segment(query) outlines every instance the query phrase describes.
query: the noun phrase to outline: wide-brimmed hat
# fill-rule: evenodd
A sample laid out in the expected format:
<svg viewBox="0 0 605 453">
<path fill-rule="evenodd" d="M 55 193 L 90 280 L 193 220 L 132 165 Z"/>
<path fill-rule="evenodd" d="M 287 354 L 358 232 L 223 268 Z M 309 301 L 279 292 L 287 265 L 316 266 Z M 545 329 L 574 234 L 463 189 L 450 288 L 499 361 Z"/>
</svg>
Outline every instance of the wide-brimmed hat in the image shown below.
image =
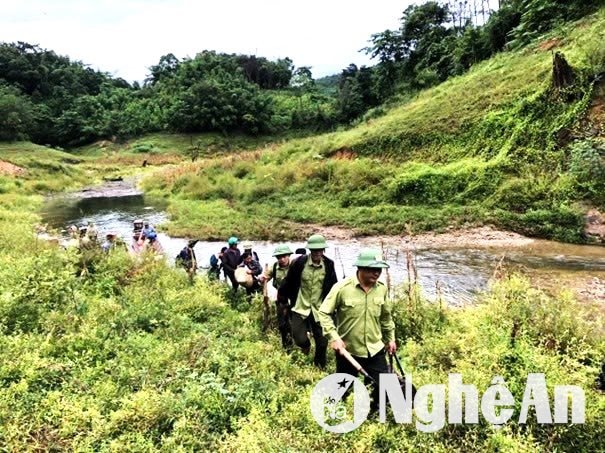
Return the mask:
<svg viewBox="0 0 605 453">
<path fill-rule="evenodd" d="M 318 250 L 325 249 L 329 246 L 327 244 L 324 236 L 319 234 L 314 234 L 308 238 L 306 246 L 309 250 Z"/>
<path fill-rule="evenodd" d="M 369 268 L 389 268 L 389 265 L 384 261 L 381 253 L 376 249 L 367 248 L 369 249 L 363 249 L 359 254 L 357 260 L 354 265 L 358 267 Z"/>
<path fill-rule="evenodd" d="M 273 252 L 272 256 L 275 257 L 287 255 L 291 255 L 293 253 L 289 246 L 286 244 L 281 244 L 277 246 L 276 246 Z"/>
</svg>

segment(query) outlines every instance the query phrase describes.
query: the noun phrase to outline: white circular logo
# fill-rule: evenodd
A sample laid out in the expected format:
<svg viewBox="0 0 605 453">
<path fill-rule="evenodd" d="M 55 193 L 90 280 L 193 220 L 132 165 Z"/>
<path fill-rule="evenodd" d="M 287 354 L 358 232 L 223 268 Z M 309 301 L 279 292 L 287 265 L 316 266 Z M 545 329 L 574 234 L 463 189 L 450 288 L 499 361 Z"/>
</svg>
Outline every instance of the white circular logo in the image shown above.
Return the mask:
<svg viewBox="0 0 605 453">
<path fill-rule="evenodd" d="M 336 373 L 323 378 L 312 391 L 310 405 L 312 415 L 319 425 L 328 431 L 335 433 L 347 433 L 359 427 L 367 418 L 370 408 L 370 397 L 368 391 L 363 383 L 353 376 L 345 373 Z"/>
</svg>

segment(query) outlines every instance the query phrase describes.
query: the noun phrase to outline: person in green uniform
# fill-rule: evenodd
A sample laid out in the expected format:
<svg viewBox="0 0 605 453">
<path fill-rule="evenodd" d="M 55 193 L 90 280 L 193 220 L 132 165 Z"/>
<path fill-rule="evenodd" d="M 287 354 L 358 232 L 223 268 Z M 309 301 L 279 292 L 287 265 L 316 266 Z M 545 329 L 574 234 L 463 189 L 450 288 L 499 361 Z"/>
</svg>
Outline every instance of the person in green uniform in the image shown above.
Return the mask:
<svg viewBox="0 0 605 453">
<path fill-rule="evenodd" d="M 319 321 L 325 334 L 331 342 L 331 346 L 336 352 L 336 372 L 357 376 L 358 372 L 340 352 L 345 349 L 351 354 L 374 380 L 379 383 L 379 374 L 388 372 L 385 351 L 392 355 L 396 352 L 395 327 L 391 312 L 391 304 L 388 299 L 386 286 L 378 280 L 383 269 L 390 267 L 382 258 L 380 252 L 374 249 L 364 249 L 360 253 L 355 264 L 357 268 L 356 274 L 337 283 L 326 297 L 318 310 Z M 375 385 L 372 391 L 372 408 L 376 410 L 378 402 L 378 389 Z"/>
<path fill-rule="evenodd" d="M 286 275 L 290 265 L 290 258 L 293 252 L 287 244 L 282 244 L 275 247 L 273 254 L 276 260 L 272 267 L 266 269 L 260 279 L 262 283 L 272 280 L 272 284 L 274 288 L 278 289 Z M 278 325 L 282 340 L 282 345 L 285 349 L 289 349 L 292 345 L 290 318 L 290 309 L 287 304 L 281 305 L 277 299 L 276 304 L 276 310 Z"/>
<path fill-rule="evenodd" d="M 311 343 L 307 333 L 311 332 L 315 342 L 314 364 L 320 368 L 325 368 L 326 362 L 327 339 L 324 335 L 318 320 L 318 310 L 321 303 L 337 281 L 334 262 L 323 254 L 327 246 L 325 238 L 321 235 L 315 234 L 308 238 L 306 247 L 310 250 L 310 254 L 301 256 L 292 263 L 278 290 L 278 303 L 291 308 L 291 329 L 294 342 L 306 354 L 310 353 Z"/>
</svg>

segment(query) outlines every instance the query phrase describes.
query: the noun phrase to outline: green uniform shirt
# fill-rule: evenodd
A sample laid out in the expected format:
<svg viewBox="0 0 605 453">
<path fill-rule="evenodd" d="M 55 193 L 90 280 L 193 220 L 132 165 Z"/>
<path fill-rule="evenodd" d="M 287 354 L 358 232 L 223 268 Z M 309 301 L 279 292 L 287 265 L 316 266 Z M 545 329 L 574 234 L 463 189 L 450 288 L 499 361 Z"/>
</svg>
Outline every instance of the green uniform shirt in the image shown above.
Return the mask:
<svg viewBox="0 0 605 453">
<path fill-rule="evenodd" d="M 309 257 L 301 275 L 301 286 L 297 297 L 296 304 L 292 310 L 306 318 L 312 312 L 316 321 L 318 320 L 318 310 L 321 303 L 321 293 L 326 272 L 323 260 L 317 265 L 313 263 L 311 257 Z"/>
<path fill-rule="evenodd" d="M 273 287 L 278 288 L 285 277 L 289 269 L 289 265 L 285 267 L 281 267 L 276 263 L 277 265 L 272 266 L 267 269 L 263 274 L 266 279 L 269 280 L 273 279 Z M 273 271 L 275 268 L 275 276 Z"/>
<path fill-rule="evenodd" d="M 324 300 L 319 309 L 319 321 L 326 336 L 332 341 L 342 339 L 346 344 L 346 348 L 352 355 L 360 357 L 369 357 L 378 353 L 389 341 L 395 341 L 395 327 L 391 313 L 391 304 L 388 300 L 386 286 L 379 281 L 367 294 L 361 287 L 356 275 L 343 280 L 335 285 Z M 335 311 L 338 328 L 331 317 Z"/>
</svg>

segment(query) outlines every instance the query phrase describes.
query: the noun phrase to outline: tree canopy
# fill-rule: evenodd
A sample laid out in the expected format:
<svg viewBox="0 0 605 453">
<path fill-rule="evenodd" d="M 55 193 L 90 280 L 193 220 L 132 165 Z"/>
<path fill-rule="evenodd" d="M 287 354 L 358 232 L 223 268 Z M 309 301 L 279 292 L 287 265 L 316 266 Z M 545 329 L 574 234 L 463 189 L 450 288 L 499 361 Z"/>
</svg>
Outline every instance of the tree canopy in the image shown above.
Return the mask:
<svg viewBox="0 0 605 453">
<path fill-rule="evenodd" d="M 172 52 L 162 56 L 156 65 L 152 65 L 143 87 L 92 69 L 85 64 L 25 42 L 0 43 L 0 140 L 29 139 L 37 143 L 64 146 L 73 146 L 104 138 L 119 139 L 154 131 L 194 132 L 219 131 L 225 134 L 238 131 L 254 134 L 291 129 L 327 129 L 353 121 L 399 92 L 412 92 L 441 82 L 467 70 L 474 64 L 500 51 L 524 45 L 561 22 L 579 17 L 593 10 L 602 2 L 550 0 L 499 0 L 497 11 L 492 0 L 460 1 L 431 1 L 407 7 L 402 13 L 399 28 L 372 34 L 364 51 L 378 62 L 372 67 L 350 65 L 339 74 L 316 83 L 310 66 L 296 67 L 288 56 L 272 61 L 257 55 L 229 54 L 205 50 L 190 58 L 179 59 Z"/>
</svg>

